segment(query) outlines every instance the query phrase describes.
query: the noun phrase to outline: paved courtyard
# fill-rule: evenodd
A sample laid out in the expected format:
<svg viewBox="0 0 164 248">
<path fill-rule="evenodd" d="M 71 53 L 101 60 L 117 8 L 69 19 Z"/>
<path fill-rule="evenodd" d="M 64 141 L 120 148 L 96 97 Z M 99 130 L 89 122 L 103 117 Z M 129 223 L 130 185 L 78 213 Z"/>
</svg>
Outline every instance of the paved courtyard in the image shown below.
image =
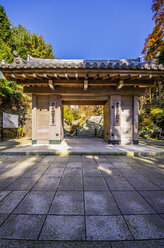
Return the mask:
<svg viewBox="0 0 164 248">
<path fill-rule="evenodd" d="M 131 248 L 138 247 L 164 247 L 164 162 L 162 157 L 156 158 L 113 156 L 101 156 L 74 155 L 70 156 L 33 156 L 29 157 L 21 156 L 0 156 L 0 247 L 110 247 L 114 248 L 121 247 L 127 247 Z"/>
</svg>

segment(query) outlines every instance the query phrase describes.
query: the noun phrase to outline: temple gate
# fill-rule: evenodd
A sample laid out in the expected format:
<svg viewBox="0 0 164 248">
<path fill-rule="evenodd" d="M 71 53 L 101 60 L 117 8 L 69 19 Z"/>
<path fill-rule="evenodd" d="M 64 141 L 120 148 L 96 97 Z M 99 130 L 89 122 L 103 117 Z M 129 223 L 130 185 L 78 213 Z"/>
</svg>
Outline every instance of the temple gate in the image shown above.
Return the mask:
<svg viewBox="0 0 164 248">
<path fill-rule="evenodd" d="M 161 82 L 164 76 L 164 67 L 156 64 L 157 60 L 153 59 L 145 63 L 140 61 L 140 58 L 128 60 L 124 59 L 120 60 L 73 60 L 51 59 L 39 59 L 28 56 L 27 61 L 17 56 L 12 64 L 8 64 L 3 61 L 0 62 L 0 68 L 4 79 L 15 81 L 19 84 L 23 85 L 24 89 L 24 93 L 29 94 L 32 98 L 32 144 L 58 144 L 62 141 L 64 136 L 63 129 L 63 105 L 104 105 L 104 140 L 111 144 L 138 144 L 138 97 L 144 95 L 148 87 L 154 86 L 154 82 Z"/>
</svg>

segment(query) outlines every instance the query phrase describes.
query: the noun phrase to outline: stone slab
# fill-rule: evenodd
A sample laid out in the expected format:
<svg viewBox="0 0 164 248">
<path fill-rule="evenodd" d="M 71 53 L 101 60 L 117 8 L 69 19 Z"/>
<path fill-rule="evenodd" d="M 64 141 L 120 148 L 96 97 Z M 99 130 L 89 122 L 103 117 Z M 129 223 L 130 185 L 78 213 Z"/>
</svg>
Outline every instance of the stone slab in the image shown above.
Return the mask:
<svg viewBox="0 0 164 248">
<path fill-rule="evenodd" d="M 111 178 L 109 177 L 121 176 L 122 178 L 122 174 L 118 171 L 120 170 L 113 168 L 106 168 L 102 166 L 99 166 L 98 168 L 101 172 L 101 174 L 106 178 L 107 177 Z"/>
<path fill-rule="evenodd" d="M 11 191 L 0 191 L 0 201 L 2 201 L 10 192 Z"/>
<path fill-rule="evenodd" d="M 57 188 L 59 184 L 60 180 L 60 178 L 48 177 L 44 176 L 42 177 L 41 177 L 39 181 L 37 183 L 33 188 L 33 190 L 38 191 L 56 191 Z"/>
<path fill-rule="evenodd" d="M 140 191 L 141 194 L 150 204 L 158 213 L 164 213 L 164 191 Z"/>
<path fill-rule="evenodd" d="M 8 214 L 0 214 L 0 225 L 3 223 L 8 216 Z"/>
<path fill-rule="evenodd" d="M 84 214 L 84 207 L 83 196 L 83 192 L 81 191 L 58 191 L 55 197 L 51 206 L 49 214 L 55 214 L 66 215 L 64 214 L 71 215 L 80 215 Z"/>
<path fill-rule="evenodd" d="M 8 218 L 3 224 L 0 228 L 0 238 L 13 239 L 24 239 L 28 240 L 28 239 L 32 240 L 36 240 L 38 236 L 44 221 L 45 217 L 44 215 L 17 215 L 13 214 L 8 217 Z"/>
<path fill-rule="evenodd" d="M 63 191 L 68 190 L 82 190 L 83 188 L 82 178 L 80 177 L 66 177 L 62 178 L 62 179 L 59 186 L 59 190 L 65 190 Z"/>
<path fill-rule="evenodd" d="M 51 204 L 55 193 L 51 192 L 36 191 L 32 191 L 30 192 L 29 192 L 19 205 L 17 207 L 14 211 L 14 213 L 25 214 L 47 214 L 49 210 Z"/>
<path fill-rule="evenodd" d="M 164 178 L 150 178 L 149 180 L 154 184 L 160 188 L 158 189 L 164 190 Z"/>
<path fill-rule="evenodd" d="M 11 213 L 14 209 L 17 206 L 27 193 L 27 191 L 14 191 L 12 192 L 5 198 L 0 202 L 0 213 Z"/>
<path fill-rule="evenodd" d="M 110 189 L 110 190 L 114 191 L 112 190 L 121 190 L 119 191 L 125 190 L 123 191 L 135 190 L 129 183 L 126 179 L 119 176 L 117 176 L 110 178 L 106 178 L 106 181 Z"/>
<path fill-rule="evenodd" d="M 140 174 L 135 170 L 131 168 L 127 168 L 123 169 L 122 168 L 118 168 L 119 172 L 126 178 L 133 177 L 140 177 Z"/>
<path fill-rule="evenodd" d="M 132 185 L 133 185 L 134 188 L 138 190 L 159 190 L 159 187 L 154 184 L 149 180 L 146 178 L 142 177 L 138 177 L 136 178 L 128 178 L 129 183 Z"/>
<path fill-rule="evenodd" d="M 83 173 L 84 177 L 102 177 L 102 175 L 99 169 L 91 167 L 84 167 L 83 169 Z"/>
<path fill-rule="evenodd" d="M 121 191 L 117 192 L 113 192 L 113 195 L 123 215 L 124 214 L 141 214 L 156 213 L 153 209 L 142 197 L 138 192 L 133 191 L 129 191 L 123 192 L 124 191 Z"/>
<path fill-rule="evenodd" d="M 53 177 L 61 177 L 63 173 L 64 169 L 65 168 L 57 168 L 51 167 L 47 169 L 44 175 L 44 176 Z"/>
<path fill-rule="evenodd" d="M 133 239 L 126 225 L 122 216 L 86 216 L 86 230 L 87 240 L 122 240 Z"/>
<path fill-rule="evenodd" d="M 43 241 L 45 240 L 33 241 L 15 240 L 0 240 L 0 247 L 4 248 L 8 247 L 6 248 L 78 248 L 111 248 L 110 242 L 102 241 L 104 242 L 96 242 L 88 241 L 90 242 L 84 241 Z M 159 248 L 161 248 L 160 246 Z"/>
<path fill-rule="evenodd" d="M 145 241 L 129 241 L 113 242 L 111 243 L 112 247 L 113 248 L 163 248 L 164 246 L 164 240 L 147 240 Z"/>
<path fill-rule="evenodd" d="M 44 225 L 39 239 L 42 240 L 84 240 L 85 238 L 84 216 L 60 216 L 48 215 Z"/>
<path fill-rule="evenodd" d="M 21 177 L 23 178 L 19 178 L 16 180 L 5 189 L 7 190 L 14 191 L 18 190 L 16 191 L 27 191 L 31 189 L 37 181 L 39 179 L 36 177 L 25 178 Z"/>
<path fill-rule="evenodd" d="M 82 166 L 82 162 L 68 162 L 67 164 L 67 168 L 81 168 Z"/>
<path fill-rule="evenodd" d="M 92 191 L 86 191 L 84 195 L 85 195 L 85 211 L 86 215 L 116 215 L 120 214 L 120 212 L 110 192 Z"/>
<path fill-rule="evenodd" d="M 124 216 L 125 219 L 135 239 L 151 239 L 164 238 L 164 220 L 158 215 L 131 215 L 127 216 Z"/>
<path fill-rule="evenodd" d="M 108 190 L 107 184 L 106 183 L 104 179 L 102 178 L 91 178 L 85 177 L 84 180 L 84 190 L 94 191 L 95 189 L 95 191 L 102 190 Z"/>
<path fill-rule="evenodd" d="M 64 170 L 63 177 L 82 177 L 82 169 L 76 168 L 67 168 Z"/>
</svg>

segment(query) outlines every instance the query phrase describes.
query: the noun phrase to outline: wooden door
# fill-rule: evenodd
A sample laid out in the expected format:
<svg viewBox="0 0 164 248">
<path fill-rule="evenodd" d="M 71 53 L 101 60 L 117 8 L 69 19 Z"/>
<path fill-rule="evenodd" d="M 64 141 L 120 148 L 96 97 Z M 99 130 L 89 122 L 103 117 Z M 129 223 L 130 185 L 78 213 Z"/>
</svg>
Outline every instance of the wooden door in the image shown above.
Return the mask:
<svg viewBox="0 0 164 248">
<path fill-rule="evenodd" d="M 37 143 L 43 143 L 41 144 L 48 143 L 49 143 L 49 96 L 37 96 Z"/>
<path fill-rule="evenodd" d="M 121 99 L 121 143 L 124 144 L 132 144 L 133 142 L 133 138 L 132 121 L 133 117 L 132 112 L 132 97 L 130 96 L 122 96 Z"/>
</svg>

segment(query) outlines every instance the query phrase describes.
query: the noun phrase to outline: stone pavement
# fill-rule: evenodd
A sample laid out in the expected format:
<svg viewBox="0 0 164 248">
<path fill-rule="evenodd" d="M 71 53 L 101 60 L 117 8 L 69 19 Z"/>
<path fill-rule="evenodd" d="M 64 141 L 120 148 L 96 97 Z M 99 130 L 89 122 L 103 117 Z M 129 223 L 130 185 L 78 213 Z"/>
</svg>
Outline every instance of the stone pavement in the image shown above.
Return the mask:
<svg viewBox="0 0 164 248">
<path fill-rule="evenodd" d="M 0 151 L 0 155 L 3 154 L 14 154 L 30 155 L 42 154 L 40 155 L 61 154 L 65 155 L 74 154 L 87 154 L 94 155 L 98 154 L 121 155 L 154 155 L 163 154 L 164 156 L 164 149 L 162 149 L 142 144 L 136 145 L 111 145 L 106 143 L 103 139 L 99 138 L 83 138 L 75 137 L 73 138 L 66 138 L 58 145 L 42 145 L 36 144 L 38 145 L 32 145 L 31 143 L 22 145 L 18 145 L 20 146 L 15 148 L 11 148 L 5 147 L 7 148 L 2 151 Z"/>
<path fill-rule="evenodd" d="M 146 158 L 140 157 L 134 158 L 119 156 L 101 156 L 74 155 L 70 156 L 33 156 L 29 157 L 21 156 L 0 156 L 0 247 L 110 247 L 114 248 L 125 247 L 133 248 L 146 247 L 164 247 L 164 164 L 163 157 L 155 158 Z"/>
</svg>

